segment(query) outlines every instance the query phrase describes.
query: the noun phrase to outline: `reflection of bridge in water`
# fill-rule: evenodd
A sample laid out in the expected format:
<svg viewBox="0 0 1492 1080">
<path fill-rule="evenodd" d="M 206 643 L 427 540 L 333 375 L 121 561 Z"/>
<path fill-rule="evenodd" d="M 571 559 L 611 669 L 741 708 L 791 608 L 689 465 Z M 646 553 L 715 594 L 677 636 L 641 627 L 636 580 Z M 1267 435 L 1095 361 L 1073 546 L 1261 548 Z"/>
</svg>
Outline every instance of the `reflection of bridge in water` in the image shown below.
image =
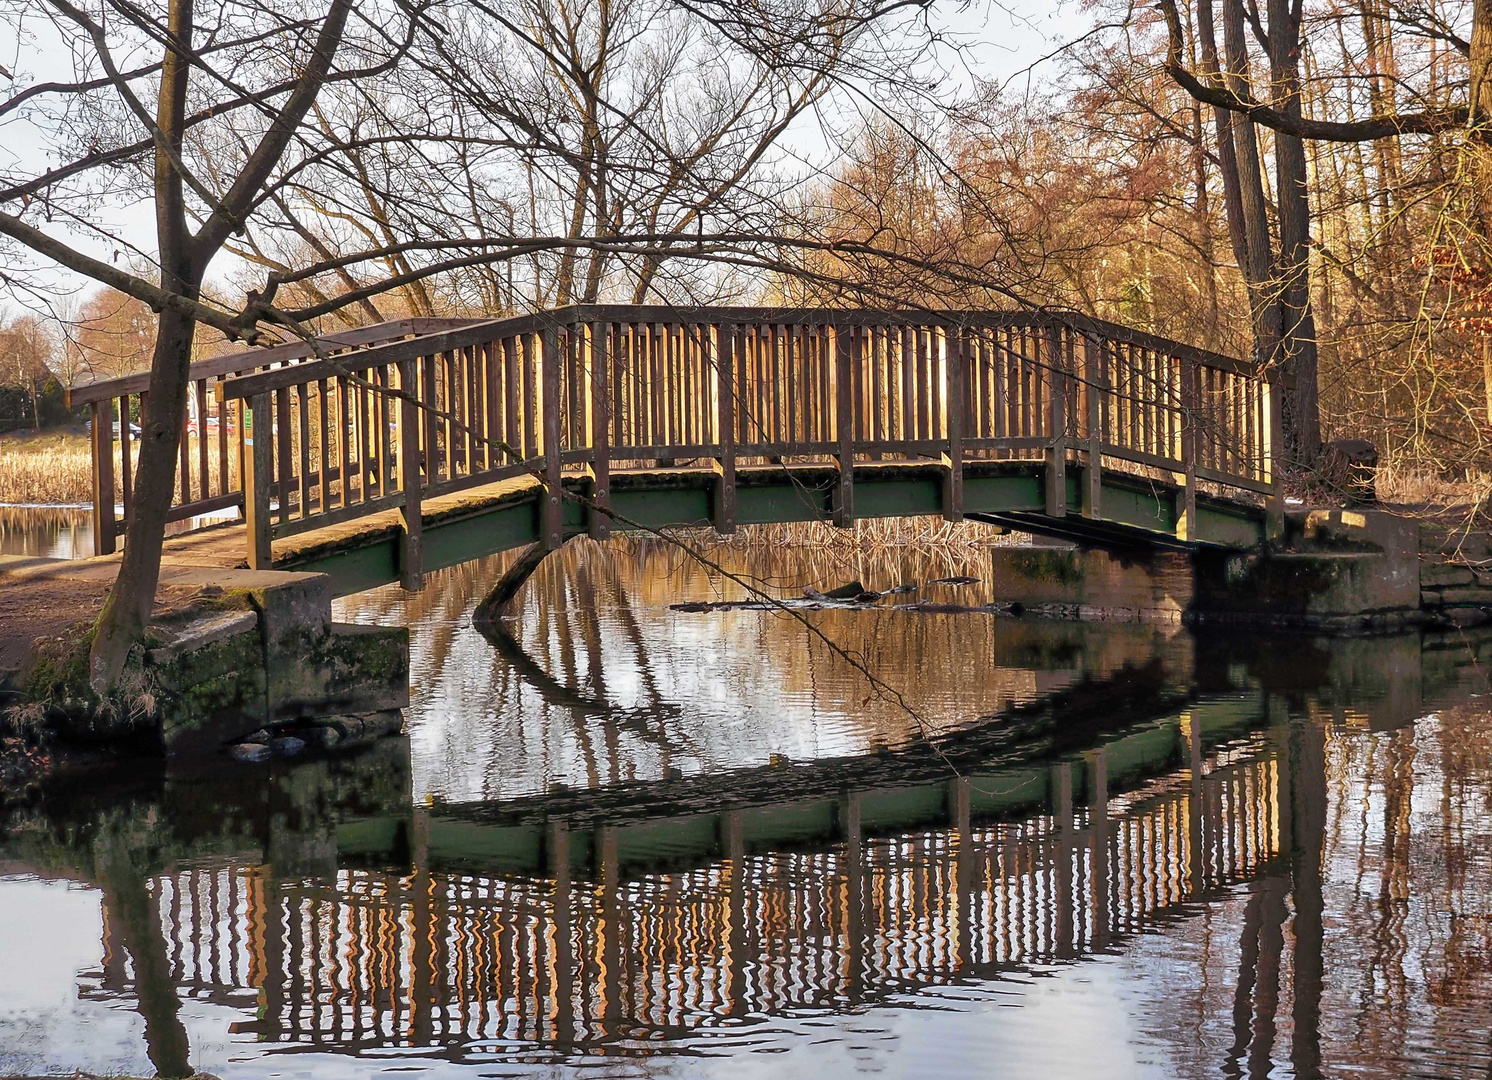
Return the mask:
<svg viewBox="0 0 1492 1080">
<path fill-rule="evenodd" d="M 528 807 L 487 819 L 439 806 L 407 818 L 353 817 L 296 844 L 339 869 L 327 877 L 294 878 L 264 865 L 179 869 L 151 879 L 173 982 L 184 993 L 256 1009 L 259 1018 L 234 1026 L 267 1041 L 350 1053 L 395 1046 L 439 1047 L 459 1058 L 553 1047 L 570 1052 L 649 1053 L 658 1038 L 687 1036 L 750 1016 L 869 1005 L 896 992 L 1084 956 L 1154 927 L 1215 890 L 1277 871 L 1289 847 L 1291 784 L 1281 729 L 1262 730 L 1264 697 L 1248 694 L 1204 702 L 1052 763 L 966 772 L 957 779 L 805 796 L 773 805 L 733 805 L 729 785 L 665 816 L 606 809 L 605 794 L 527 800 Z M 136 991 L 107 922 L 103 969 L 92 993 L 133 995 Z M 409 871 L 361 869 L 404 857 Z"/>
</svg>

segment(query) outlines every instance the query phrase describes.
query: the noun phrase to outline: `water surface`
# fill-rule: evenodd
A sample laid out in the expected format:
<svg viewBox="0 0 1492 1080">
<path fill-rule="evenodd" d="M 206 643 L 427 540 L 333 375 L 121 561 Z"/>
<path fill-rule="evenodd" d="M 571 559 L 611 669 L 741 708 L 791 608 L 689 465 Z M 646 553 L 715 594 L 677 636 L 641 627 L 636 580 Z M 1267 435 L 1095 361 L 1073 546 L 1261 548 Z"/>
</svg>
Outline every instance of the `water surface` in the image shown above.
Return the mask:
<svg viewBox="0 0 1492 1080">
<path fill-rule="evenodd" d="M 0 832 L 0 1073 L 145 1072 L 193 1066 L 223 1076 L 359 1076 L 391 1069 L 454 1076 L 949 1076 L 1487 1076 L 1492 1054 L 1492 741 L 1484 638 L 1319 641 L 1234 634 L 1197 638 L 1173 623 L 1076 623 L 946 610 L 1004 599 L 979 552 L 840 554 L 768 547 L 710 549 L 722 566 L 786 598 L 856 579 L 874 590 L 916 584 L 867 608 L 806 610 L 673 610 L 677 602 L 743 599 L 743 588 L 664 547 L 581 544 L 543 565 L 494 641 L 470 627 L 470 611 L 504 567 L 500 557 L 441 574 L 415 597 L 390 589 L 339 602 L 339 617 L 410 625 L 415 692 L 406 735 L 359 754 L 246 769 L 141 769 L 76 779 L 8 812 Z"/>
</svg>

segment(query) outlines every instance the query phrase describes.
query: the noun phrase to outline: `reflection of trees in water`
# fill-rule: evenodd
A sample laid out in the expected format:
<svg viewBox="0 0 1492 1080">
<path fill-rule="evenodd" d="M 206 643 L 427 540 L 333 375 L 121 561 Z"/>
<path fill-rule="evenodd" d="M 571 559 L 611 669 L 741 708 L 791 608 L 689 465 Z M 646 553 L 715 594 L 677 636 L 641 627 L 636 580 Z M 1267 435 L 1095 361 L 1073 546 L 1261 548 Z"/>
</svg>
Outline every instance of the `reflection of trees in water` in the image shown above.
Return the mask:
<svg viewBox="0 0 1492 1080">
<path fill-rule="evenodd" d="M 432 719 L 440 725 L 444 780 L 469 795 L 539 789 L 553 779 L 586 784 L 663 775 L 672 767 L 710 768 L 759 760 L 771 752 L 810 757 L 900 743 L 918 730 L 918 721 L 892 700 L 877 697 L 864 677 L 791 619 L 772 611 L 674 612 L 668 605 L 687 600 L 745 599 L 745 591 L 666 543 L 623 539 L 603 546 L 579 539 L 538 566 L 503 624 L 514 647 L 494 652 L 466 623 L 470 612 L 515 556 L 499 556 L 433 575 L 425 591 L 404 599 L 391 589 L 341 603 L 358 618 L 408 622 L 412 629 L 413 729 Z M 1169 627 L 1010 620 L 982 613 L 938 614 L 890 610 L 894 600 L 918 599 L 973 605 L 991 600 L 987 580 L 961 587 L 925 585 L 932 577 L 989 576 L 985 559 L 950 549 L 882 549 L 859 555 L 853 572 L 871 589 L 918 581 L 922 590 L 865 610 L 827 609 L 809 615 L 824 632 L 907 698 L 935 729 L 968 722 L 1061 688 L 1085 672 L 1099 677 L 1162 653 L 1184 681 L 1191 666 L 1190 639 Z M 719 545 L 710 555 L 779 595 L 800 598 L 803 585 L 832 586 L 843 580 L 841 556 L 811 549 Z M 469 764 L 477 755 L 491 762 L 486 777 L 508 776 L 509 786 L 474 789 Z"/>
</svg>

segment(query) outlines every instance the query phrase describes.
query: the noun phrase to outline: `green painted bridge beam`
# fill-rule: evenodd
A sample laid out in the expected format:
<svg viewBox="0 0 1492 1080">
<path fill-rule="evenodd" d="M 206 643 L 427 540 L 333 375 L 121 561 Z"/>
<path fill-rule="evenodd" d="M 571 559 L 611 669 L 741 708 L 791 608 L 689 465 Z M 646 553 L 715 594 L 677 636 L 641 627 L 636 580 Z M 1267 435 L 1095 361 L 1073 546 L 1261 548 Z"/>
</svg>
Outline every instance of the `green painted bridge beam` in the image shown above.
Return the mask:
<svg viewBox="0 0 1492 1080">
<path fill-rule="evenodd" d="M 1046 517 L 1046 471 L 1042 462 L 966 463 L 962 493 L 964 517 L 992 519 L 1017 528 L 1089 542 L 1176 548 L 1211 546 L 1245 549 L 1259 546 L 1264 537 L 1264 509 L 1199 497 L 1195 536 L 1182 541 L 1176 536 L 1181 489 L 1108 471 L 1101 476 L 1101 518 L 1085 518 L 1081 511 L 1085 478 L 1080 468 L 1071 468 L 1064 479 L 1068 513 L 1060 520 Z M 424 569 L 435 570 L 531 544 L 540 538 L 538 488 L 505 493 L 486 504 L 473 498 L 453 512 L 426 517 L 423 527 Z M 617 516 L 612 527 L 710 527 L 719 476 L 700 470 L 659 473 L 612 473 L 610 503 Z M 735 511 L 739 525 L 832 520 L 837 469 L 817 466 L 738 469 Z M 857 519 L 943 515 L 947 483 L 939 465 L 857 466 L 854 483 Z M 399 538 L 396 530 L 384 528 L 316 549 L 314 553 L 276 562 L 276 568 L 329 573 L 340 596 L 398 581 Z M 590 511 L 572 499 L 563 502 L 562 525 L 566 537 L 590 531 Z M 578 477 L 565 481 L 580 490 L 588 481 Z"/>
</svg>

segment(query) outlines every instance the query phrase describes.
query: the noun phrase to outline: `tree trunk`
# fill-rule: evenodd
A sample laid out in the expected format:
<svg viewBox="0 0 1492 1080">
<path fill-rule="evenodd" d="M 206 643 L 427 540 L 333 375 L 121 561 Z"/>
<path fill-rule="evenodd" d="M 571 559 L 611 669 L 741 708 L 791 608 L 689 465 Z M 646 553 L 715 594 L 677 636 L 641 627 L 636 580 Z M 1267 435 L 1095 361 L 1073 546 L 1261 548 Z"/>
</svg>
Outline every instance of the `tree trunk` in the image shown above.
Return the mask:
<svg viewBox="0 0 1492 1080">
<path fill-rule="evenodd" d="M 99 619 L 89 661 L 89 686 L 101 695 L 115 685 L 151 617 L 159 576 L 164 531 L 175 487 L 178 452 L 185 417 L 195 319 L 170 308 L 160 311 L 150 374 L 148 410 L 143 410 L 141 446 L 120 570 Z M 162 134 L 154 159 L 156 219 L 162 289 L 196 300 L 199 296 L 202 271 L 187 223 L 182 177 L 176 166 L 182 149 L 193 24 L 192 0 L 171 0 L 168 18 L 171 39 L 184 47 L 168 47 L 162 65 L 156 122 Z"/>
<path fill-rule="evenodd" d="M 1257 361 L 1262 367 L 1276 361 L 1280 334 L 1279 300 L 1273 279 L 1273 262 L 1261 163 L 1255 124 L 1243 114 L 1234 113 L 1230 119 L 1238 170 L 1246 262 L 1242 267 L 1249 291 Z M 1222 78 L 1224 85 L 1238 95 L 1252 97 L 1241 0 L 1223 0 L 1224 59 Z"/>
<path fill-rule="evenodd" d="M 1276 131 L 1275 148 L 1280 245 L 1279 283 L 1281 326 L 1281 370 L 1294 380 L 1284 399 L 1284 438 L 1287 456 L 1302 466 L 1314 463 L 1320 450 L 1317 347 L 1310 293 L 1310 215 L 1307 164 L 1304 146 L 1301 139 Z M 1271 75 L 1277 109 L 1295 118 L 1301 115 L 1299 68 L 1300 24 L 1291 12 L 1291 0 L 1268 0 Z"/>
<path fill-rule="evenodd" d="M 1480 238 L 1483 246 L 1482 259 L 1484 266 L 1492 266 L 1492 133 L 1487 129 L 1492 123 L 1492 0 L 1474 0 L 1472 33 L 1470 47 L 1471 104 L 1475 110 L 1480 138 L 1472 138 L 1471 152 L 1475 155 L 1472 174 L 1476 183 L 1474 211 L 1478 219 Z"/>
<path fill-rule="evenodd" d="M 142 416 L 141 444 L 120 570 L 101 614 L 90 660 L 90 685 L 101 694 L 118 679 L 133 645 L 141 639 L 152 612 L 158 580 L 166 520 L 173 499 L 180 439 L 186 411 L 194 320 L 168 310 L 161 314 L 151 369 L 151 391 L 146 414 Z"/>
</svg>

